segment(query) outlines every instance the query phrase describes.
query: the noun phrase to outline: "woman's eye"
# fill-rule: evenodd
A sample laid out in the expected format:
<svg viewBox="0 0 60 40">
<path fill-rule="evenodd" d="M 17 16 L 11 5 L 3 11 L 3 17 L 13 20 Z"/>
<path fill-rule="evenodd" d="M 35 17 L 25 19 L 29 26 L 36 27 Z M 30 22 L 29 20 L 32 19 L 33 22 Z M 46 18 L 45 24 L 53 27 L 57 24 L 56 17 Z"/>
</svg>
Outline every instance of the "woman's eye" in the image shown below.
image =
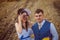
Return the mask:
<svg viewBox="0 0 60 40">
<path fill-rule="evenodd" d="M 25 16 L 26 15 L 22 16 L 25 17 Z"/>
</svg>

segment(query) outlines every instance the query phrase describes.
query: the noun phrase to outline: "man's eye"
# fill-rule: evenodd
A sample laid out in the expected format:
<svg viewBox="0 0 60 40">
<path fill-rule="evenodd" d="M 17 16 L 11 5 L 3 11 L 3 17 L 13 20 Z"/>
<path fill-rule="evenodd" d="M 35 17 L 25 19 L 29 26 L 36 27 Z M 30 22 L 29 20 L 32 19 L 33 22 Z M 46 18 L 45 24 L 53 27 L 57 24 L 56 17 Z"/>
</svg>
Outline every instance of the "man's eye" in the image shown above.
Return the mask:
<svg viewBox="0 0 60 40">
<path fill-rule="evenodd" d="M 36 17 L 38 17 L 37 15 Z"/>
<path fill-rule="evenodd" d="M 39 17 L 41 16 L 40 14 Z"/>
</svg>

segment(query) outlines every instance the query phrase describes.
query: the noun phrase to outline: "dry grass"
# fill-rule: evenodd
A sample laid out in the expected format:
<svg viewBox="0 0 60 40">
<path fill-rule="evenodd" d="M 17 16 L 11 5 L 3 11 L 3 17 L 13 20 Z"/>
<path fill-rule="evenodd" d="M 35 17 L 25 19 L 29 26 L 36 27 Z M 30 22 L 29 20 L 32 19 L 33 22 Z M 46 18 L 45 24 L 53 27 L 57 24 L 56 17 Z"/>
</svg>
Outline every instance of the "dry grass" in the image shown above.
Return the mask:
<svg viewBox="0 0 60 40">
<path fill-rule="evenodd" d="M 31 14 L 30 17 L 31 17 L 31 21 L 35 22 L 35 19 L 34 19 L 34 13 L 37 8 L 40 8 L 44 10 L 44 15 L 46 19 L 54 23 L 60 36 L 60 31 L 59 30 L 60 30 L 60 19 L 59 18 L 60 18 L 60 16 L 58 16 L 58 13 L 54 7 L 53 1 L 54 2 L 54 0 L 29 0 L 27 1 L 28 0 L 12 1 L 12 2 L 10 2 L 8 1 L 8 2 L 3 2 L 0 4 L 0 28 L 1 28 L 0 33 L 4 33 L 4 30 L 7 30 L 5 28 L 7 28 L 9 26 L 10 22 L 14 21 L 17 15 L 16 14 L 17 14 L 17 11 L 20 8 L 24 7 L 24 8 L 27 8 L 30 9 L 32 13 Z M 16 37 L 18 36 L 16 35 L 16 31 L 13 31 L 12 34 L 10 34 L 10 38 L 6 40 L 16 40 L 17 38 Z M 12 23 L 14 25 L 14 22 Z M 15 30 L 14 28 L 13 30 Z M 8 24 L 8 25 L 7 24 Z M 4 30 L 3 30 L 4 29 Z"/>
</svg>

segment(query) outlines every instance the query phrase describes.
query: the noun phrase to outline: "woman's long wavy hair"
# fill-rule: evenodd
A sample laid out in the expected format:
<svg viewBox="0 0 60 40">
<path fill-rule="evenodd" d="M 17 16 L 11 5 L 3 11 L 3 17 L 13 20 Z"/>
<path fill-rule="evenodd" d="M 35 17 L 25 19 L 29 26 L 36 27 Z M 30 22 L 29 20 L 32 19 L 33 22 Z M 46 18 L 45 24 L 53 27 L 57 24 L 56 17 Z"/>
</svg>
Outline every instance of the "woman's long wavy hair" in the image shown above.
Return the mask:
<svg viewBox="0 0 60 40">
<path fill-rule="evenodd" d="M 25 8 L 20 8 L 17 13 L 17 17 L 21 14 L 26 13 L 28 15 L 26 16 L 30 16 L 28 14 L 24 9 Z M 28 24 L 29 24 L 27 20 L 25 23 L 26 31 L 28 31 Z M 22 28 L 25 29 L 22 22 L 21 21 Z M 18 23 L 18 18 L 17 21 Z"/>
</svg>

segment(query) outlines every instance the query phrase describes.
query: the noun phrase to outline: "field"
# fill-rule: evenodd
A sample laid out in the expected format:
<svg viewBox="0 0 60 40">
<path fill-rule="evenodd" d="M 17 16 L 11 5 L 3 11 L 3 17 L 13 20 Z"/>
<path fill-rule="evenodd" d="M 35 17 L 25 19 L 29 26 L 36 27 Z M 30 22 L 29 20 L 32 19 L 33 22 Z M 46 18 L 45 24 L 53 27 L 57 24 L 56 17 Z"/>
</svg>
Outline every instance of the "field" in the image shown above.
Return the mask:
<svg viewBox="0 0 60 40">
<path fill-rule="evenodd" d="M 27 8 L 31 10 L 31 13 L 30 18 L 32 22 L 35 22 L 34 15 L 35 10 L 38 8 L 40 8 L 44 10 L 44 14 L 45 18 L 51 22 L 53 22 L 55 25 L 59 35 L 60 37 L 60 1 L 58 0 L 7 0 L 9 1 L 5 0 L 1 0 L 0 3 L 0 40 L 18 40 L 18 39 L 15 28 L 14 24 L 16 20 L 17 14 L 17 10 L 20 8 Z"/>
</svg>

